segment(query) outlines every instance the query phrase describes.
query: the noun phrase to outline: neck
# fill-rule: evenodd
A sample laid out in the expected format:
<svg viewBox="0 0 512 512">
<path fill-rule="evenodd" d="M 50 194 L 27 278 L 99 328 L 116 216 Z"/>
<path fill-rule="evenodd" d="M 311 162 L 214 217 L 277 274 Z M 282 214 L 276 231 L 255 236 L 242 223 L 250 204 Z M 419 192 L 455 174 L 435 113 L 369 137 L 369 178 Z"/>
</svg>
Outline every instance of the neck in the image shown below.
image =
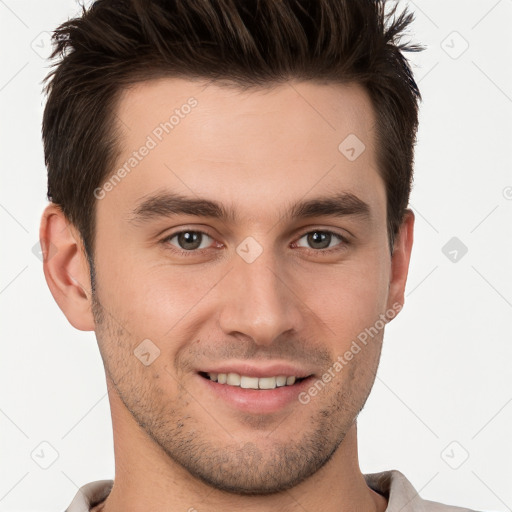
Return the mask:
<svg viewBox="0 0 512 512">
<path fill-rule="evenodd" d="M 115 466 L 116 470 L 113 488 L 100 512 L 127 512 L 145 510 L 160 512 L 171 510 L 220 512 L 241 509 L 247 512 L 261 512 L 271 510 L 286 512 L 320 509 L 325 512 L 348 512 L 356 509 L 371 512 L 385 512 L 388 500 L 368 487 L 359 468 L 357 448 L 357 428 L 355 422 L 330 460 L 312 476 L 291 489 L 272 495 L 241 496 L 212 488 L 196 478 L 169 458 L 160 448 L 135 422 L 114 391 L 110 390 L 110 396 L 114 436 Z"/>
</svg>

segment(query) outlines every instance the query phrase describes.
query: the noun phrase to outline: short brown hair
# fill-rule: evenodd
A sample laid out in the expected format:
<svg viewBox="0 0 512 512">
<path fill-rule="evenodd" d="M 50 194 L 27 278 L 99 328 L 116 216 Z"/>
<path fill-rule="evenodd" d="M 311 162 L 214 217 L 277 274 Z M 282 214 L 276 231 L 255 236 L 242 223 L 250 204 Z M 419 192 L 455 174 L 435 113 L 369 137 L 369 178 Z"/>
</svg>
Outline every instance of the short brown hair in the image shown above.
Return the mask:
<svg viewBox="0 0 512 512">
<path fill-rule="evenodd" d="M 53 34 L 55 66 L 46 78 L 47 101 L 44 112 L 42 133 L 48 176 L 48 199 L 59 206 L 81 235 L 91 265 L 93 261 L 95 224 L 95 189 L 112 174 L 117 152 L 115 109 L 117 98 L 128 85 L 152 78 L 170 76 L 228 82 L 244 88 L 276 85 L 289 79 L 310 80 L 332 83 L 358 83 L 369 93 L 377 118 L 377 155 L 379 170 L 386 186 L 387 200 L 387 227 L 391 250 L 409 200 L 413 171 L 413 154 L 418 123 L 418 103 L 421 97 L 408 63 L 402 52 L 422 50 L 420 46 L 400 43 L 403 33 L 414 17 L 407 10 L 397 13 L 397 4 L 387 10 L 386 0 L 96 0 L 81 16 L 63 23 Z"/>
</svg>

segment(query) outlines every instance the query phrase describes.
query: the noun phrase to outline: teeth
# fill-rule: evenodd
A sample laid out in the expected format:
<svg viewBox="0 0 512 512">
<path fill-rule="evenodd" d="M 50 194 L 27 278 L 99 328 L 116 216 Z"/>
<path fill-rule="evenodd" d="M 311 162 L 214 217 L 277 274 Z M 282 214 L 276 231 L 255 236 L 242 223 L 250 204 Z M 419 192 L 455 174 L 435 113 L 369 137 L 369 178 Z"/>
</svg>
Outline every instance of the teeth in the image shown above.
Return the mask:
<svg viewBox="0 0 512 512">
<path fill-rule="evenodd" d="M 229 385 L 236 386 L 240 386 L 241 382 L 241 377 L 239 374 L 233 373 L 228 373 L 227 376 L 227 384 Z"/>
<path fill-rule="evenodd" d="M 236 373 L 216 373 L 212 372 L 207 374 L 210 380 L 222 384 L 226 384 L 247 389 L 275 389 L 276 387 L 280 387 L 293 385 L 296 381 L 296 376 L 282 376 L 284 375 L 258 378 L 256 377 L 242 376 Z"/>
<path fill-rule="evenodd" d="M 287 380 L 286 376 L 278 376 L 276 379 L 276 383 L 277 387 L 281 387 L 286 385 Z"/>
<path fill-rule="evenodd" d="M 258 389 L 258 382 L 259 378 L 255 377 L 242 376 L 241 378 L 240 387 L 247 389 Z"/>
<path fill-rule="evenodd" d="M 259 388 L 262 389 L 274 389 L 276 386 L 276 377 L 265 377 L 263 378 L 259 378 Z"/>
</svg>

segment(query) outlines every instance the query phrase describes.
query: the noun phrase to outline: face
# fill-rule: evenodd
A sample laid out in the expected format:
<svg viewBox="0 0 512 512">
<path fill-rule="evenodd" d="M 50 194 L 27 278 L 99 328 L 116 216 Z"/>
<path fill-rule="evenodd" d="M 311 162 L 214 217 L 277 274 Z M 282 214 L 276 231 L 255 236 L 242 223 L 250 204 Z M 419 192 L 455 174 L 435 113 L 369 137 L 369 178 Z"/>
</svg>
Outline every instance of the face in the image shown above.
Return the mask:
<svg viewBox="0 0 512 512">
<path fill-rule="evenodd" d="M 136 422 L 169 460 L 216 488 L 243 494 L 267 494 L 289 488 L 315 473 L 334 455 L 367 399 L 379 361 L 385 315 L 397 313 L 396 297 L 389 292 L 392 268 L 387 239 L 385 187 L 376 167 L 374 116 L 368 96 L 358 86 L 297 83 L 250 91 L 177 79 L 165 79 L 139 84 L 124 93 L 118 107 L 120 152 L 114 177 L 97 192 L 97 223 L 95 255 L 96 290 L 94 311 L 99 347 L 112 388 Z"/>
</svg>

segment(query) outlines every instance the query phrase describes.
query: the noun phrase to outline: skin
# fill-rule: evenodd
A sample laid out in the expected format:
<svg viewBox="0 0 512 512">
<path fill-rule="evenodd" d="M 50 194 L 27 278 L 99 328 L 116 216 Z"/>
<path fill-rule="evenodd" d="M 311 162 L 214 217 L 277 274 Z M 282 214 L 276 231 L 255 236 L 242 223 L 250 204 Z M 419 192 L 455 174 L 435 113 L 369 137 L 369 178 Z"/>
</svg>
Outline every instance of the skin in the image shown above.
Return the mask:
<svg viewBox="0 0 512 512">
<path fill-rule="evenodd" d="M 118 103 L 120 166 L 173 111 L 193 96 L 199 103 L 122 181 L 96 203 L 97 227 L 95 242 L 96 295 L 93 301 L 88 267 L 79 235 L 56 205 L 50 204 L 43 214 L 40 237 L 56 246 L 55 255 L 44 262 L 44 272 L 53 296 L 71 324 L 80 330 L 95 330 L 105 369 L 113 422 L 116 472 L 114 487 L 103 508 L 104 512 L 241 509 L 251 512 L 274 510 L 384 511 L 388 501 L 367 486 L 358 464 L 356 419 L 372 388 L 380 357 L 383 329 L 306 405 L 294 399 L 275 411 L 261 413 L 239 409 L 212 391 L 197 371 L 223 363 L 244 362 L 257 365 L 278 361 L 300 366 L 319 380 L 358 335 L 403 300 L 413 237 L 414 215 L 408 210 L 390 255 L 386 227 L 386 191 L 376 163 L 375 117 L 368 95 L 360 86 L 291 82 L 262 90 L 244 90 L 174 78 L 142 82 L 124 92 Z M 163 189 L 189 197 L 212 199 L 237 212 L 237 221 L 182 214 L 136 222 L 131 212 L 148 196 Z M 287 218 L 285 214 L 294 201 L 331 196 L 335 191 L 352 193 L 368 204 L 370 216 Z M 207 233 L 200 248 L 181 256 L 178 237 L 164 239 L 186 229 Z M 352 132 L 367 146 L 355 161 L 349 161 L 337 147 Z M 250 264 L 236 252 L 237 246 L 250 235 L 261 245 L 262 253 Z M 161 354 L 147 367 L 133 354 L 136 347 L 149 338 Z M 305 235 L 327 229 L 346 237 L 347 242 L 332 236 L 328 255 Z"/>
</svg>

